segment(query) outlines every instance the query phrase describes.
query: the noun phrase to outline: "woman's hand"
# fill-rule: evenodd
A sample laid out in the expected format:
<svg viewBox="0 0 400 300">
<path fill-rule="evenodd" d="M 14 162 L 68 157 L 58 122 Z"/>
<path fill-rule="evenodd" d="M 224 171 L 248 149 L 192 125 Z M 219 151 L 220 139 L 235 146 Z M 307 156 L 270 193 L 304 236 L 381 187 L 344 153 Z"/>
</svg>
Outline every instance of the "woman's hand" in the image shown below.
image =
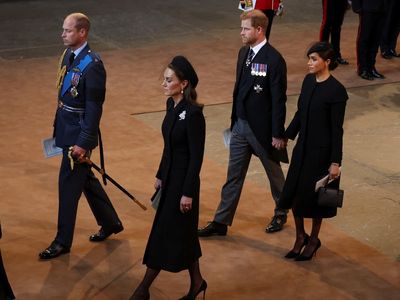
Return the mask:
<svg viewBox="0 0 400 300">
<path fill-rule="evenodd" d="M 191 210 L 192 208 L 192 198 L 186 196 L 182 196 L 180 203 L 180 209 L 182 213 L 185 213 Z"/>
<path fill-rule="evenodd" d="M 154 185 L 155 190 L 156 189 L 161 188 L 162 184 L 162 181 L 160 179 L 156 178 Z"/>
<path fill-rule="evenodd" d="M 337 163 L 332 163 L 329 169 L 329 179 L 332 180 L 337 179 L 340 175 L 340 171 L 339 164 Z"/>
</svg>

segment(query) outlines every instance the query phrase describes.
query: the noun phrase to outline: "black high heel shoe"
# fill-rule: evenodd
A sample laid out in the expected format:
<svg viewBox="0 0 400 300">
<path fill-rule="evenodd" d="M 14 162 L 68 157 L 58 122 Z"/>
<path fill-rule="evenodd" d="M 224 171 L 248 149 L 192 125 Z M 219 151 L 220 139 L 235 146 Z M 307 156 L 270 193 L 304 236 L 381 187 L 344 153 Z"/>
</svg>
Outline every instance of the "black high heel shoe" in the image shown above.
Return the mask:
<svg viewBox="0 0 400 300">
<path fill-rule="evenodd" d="M 318 242 L 316 247 L 311 254 L 312 255 L 307 256 L 303 255 L 303 253 L 299 255 L 299 256 L 295 258 L 295 261 L 307 261 L 312 259 L 312 257 L 316 255 L 317 250 L 321 247 L 321 243 L 319 239 L 318 238 Z"/>
<path fill-rule="evenodd" d="M 190 293 L 179 299 L 180 300 L 192 300 L 196 299 L 196 298 L 203 290 L 203 300 L 205 299 L 205 294 L 207 287 L 207 283 L 204 279 L 198 291 L 192 296 Z"/>
<path fill-rule="evenodd" d="M 288 259 L 290 259 L 297 258 L 300 254 L 303 248 L 304 247 L 308 244 L 309 238 L 310 237 L 306 234 L 304 238 L 303 242 L 299 251 L 300 252 L 295 252 L 292 250 L 287 253 L 284 257 Z"/>
</svg>

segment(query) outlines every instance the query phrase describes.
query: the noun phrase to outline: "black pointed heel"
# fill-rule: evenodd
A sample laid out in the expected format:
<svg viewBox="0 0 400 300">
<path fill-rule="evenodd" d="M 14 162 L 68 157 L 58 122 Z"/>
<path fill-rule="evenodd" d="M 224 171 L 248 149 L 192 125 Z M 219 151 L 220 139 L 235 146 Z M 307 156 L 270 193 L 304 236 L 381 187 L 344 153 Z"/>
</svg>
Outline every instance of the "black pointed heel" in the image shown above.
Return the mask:
<svg viewBox="0 0 400 300">
<path fill-rule="evenodd" d="M 300 254 L 303 248 L 308 244 L 309 240 L 309 235 L 308 237 L 307 233 L 304 239 L 300 249 L 299 252 L 295 252 L 292 250 L 287 253 L 284 257 L 288 259 L 290 259 L 297 258 Z"/>
<path fill-rule="evenodd" d="M 317 256 L 316 255 L 317 250 L 321 247 L 321 243 L 319 239 L 318 238 L 318 242 L 316 247 L 311 254 L 312 255 L 306 256 L 302 254 L 295 258 L 295 261 L 306 261 L 311 260 L 313 256 Z"/>
<path fill-rule="evenodd" d="M 207 287 L 207 283 L 204 279 L 199 289 L 193 296 L 189 294 L 183 297 L 178 300 L 192 300 L 196 299 L 197 296 L 202 292 L 203 292 L 203 300 L 205 299 L 205 295 Z"/>
</svg>

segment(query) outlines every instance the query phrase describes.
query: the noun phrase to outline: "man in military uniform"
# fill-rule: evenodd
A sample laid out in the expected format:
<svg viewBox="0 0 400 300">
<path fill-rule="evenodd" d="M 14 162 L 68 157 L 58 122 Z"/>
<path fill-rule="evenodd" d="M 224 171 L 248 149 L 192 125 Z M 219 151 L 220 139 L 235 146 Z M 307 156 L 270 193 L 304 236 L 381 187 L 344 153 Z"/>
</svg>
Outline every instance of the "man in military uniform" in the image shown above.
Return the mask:
<svg viewBox="0 0 400 300">
<path fill-rule="evenodd" d="M 387 10 L 387 0 L 352 0 L 352 10 L 359 15 L 359 22 L 357 42 L 357 68 L 358 74 L 361 78 L 366 80 L 383 79 L 386 77 L 375 69 L 376 57 L 378 52 L 379 44 L 381 39 L 383 27 L 385 22 L 385 14 Z"/>
<path fill-rule="evenodd" d="M 87 41 L 90 24 L 88 17 L 81 13 L 72 13 L 65 18 L 63 25 L 62 39 L 67 48 L 60 60 L 60 68 L 58 76 L 58 105 L 54 125 L 54 133 L 56 145 L 64 150 L 59 175 L 59 206 L 57 235 L 49 247 L 39 254 L 40 259 L 51 259 L 70 251 L 72 243 L 77 210 L 79 198 L 83 192 L 95 217 L 97 222 L 101 227 L 98 233 L 92 235 L 88 238 L 94 242 L 102 241 L 112 234 L 122 231 L 123 227 L 113 206 L 99 181 L 94 175 L 89 165 L 84 162 L 84 158 L 90 156 L 91 152 L 98 144 L 99 125 L 102 112 L 102 107 L 105 97 L 106 73 L 102 62 L 97 54 L 91 51 Z"/>
</svg>

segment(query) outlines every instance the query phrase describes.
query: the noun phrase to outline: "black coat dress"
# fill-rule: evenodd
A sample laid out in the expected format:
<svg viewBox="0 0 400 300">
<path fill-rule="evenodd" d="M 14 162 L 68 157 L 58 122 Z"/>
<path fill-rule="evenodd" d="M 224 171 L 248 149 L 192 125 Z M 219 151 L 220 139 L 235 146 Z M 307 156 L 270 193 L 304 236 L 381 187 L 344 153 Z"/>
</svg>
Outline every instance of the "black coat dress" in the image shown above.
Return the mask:
<svg viewBox="0 0 400 300">
<path fill-rule="evenodd" d="M 205 139 L 205 122 L 201 107 L 193 105 L 184 99 L 174 108 L 174 101 L 170 97 L 167 101 L 167 111 L 162 126 L 162 131 L 164 142 L 164 148 L 162 157 L 156 177 L 162 180 L 162 196 L 156 214 L 145 252 L 143 262 L 149 268 L 177 272 L 189 268 L 201 255 L 201 249 L 197 235 L 199 208 L 199 200 L 200 180 L 199 175 L 203 159 Z M 192 208 L 187 214 L 180 211 L 180 201 L 182 196 L 193 197 Z"/>
<path fill-rule="evenodd" d="M 346 103 L 348 97 L 344 86 L 332 76 L 323 82 L 317 83 L 314 75 L 309 74 L 304 79 L 300 96 L 298 102 L 298 109 L 293 119 L 285 132 L 286 137 L 293 140 L 299 134 L 297 142 L 294 148 L 285 184 L 282 193 L 279 206 L 286 209 L 292 208 L 294 215 L 309 218 L 328 218 L 336 215 L 336 208 L 321 207 L 317 205 L 317 199 L 315 191 L 315 185 L 317 181 L 328 174 L 328 170 L 332 162 L 341 164 L 342 156 L 342 149 L 343 127 Z"/>
</svg>

